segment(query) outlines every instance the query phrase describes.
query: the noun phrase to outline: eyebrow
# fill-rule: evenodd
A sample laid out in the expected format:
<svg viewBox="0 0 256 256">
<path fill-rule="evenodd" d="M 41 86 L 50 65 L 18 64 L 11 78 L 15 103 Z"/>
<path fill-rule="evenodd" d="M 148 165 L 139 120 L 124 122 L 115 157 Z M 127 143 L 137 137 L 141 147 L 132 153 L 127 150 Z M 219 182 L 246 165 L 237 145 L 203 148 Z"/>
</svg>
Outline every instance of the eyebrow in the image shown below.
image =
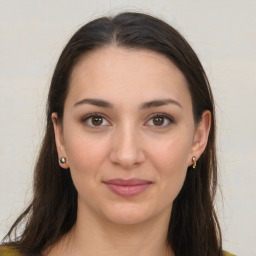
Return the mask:
<svg viewBox="0 0 256 256">
<path fill-rule="evenodd" d="M 182 106 L 178 101 L 171 99 L 163 99 L 159 100 L 154 100 L 147 102 L 143 103 L 140 108 L 141 109 L 146 109 L 152 107 L 157 107 L 166 105 L 171 104 L 173 104 L 180 107 L 181 109 L 182 107 Z"/>
<path fill-rule="evenodd" d="M 147 102 L 141 104 L 140 109 L 147 109 L 153 107 L 157 107 L 166 105 L 171 104 L 173 104 L 182 108 L 182 106 L 178 101 L 171 99 L 159 99 L 155 100 L 154 100 Z M 107 101 L 100 99 L 87 98 L 83 99 L 74 104 L 74 107 L 85 104 L 95 105 L 96 106 L 105 108 L 109 108 L 113 109 L 114 107 L 114 105 Z"/>
<path fill-rule="evenodd" d="M 74 107 L 77 106 L 84 104 L 89 104 L 94 105 L 100 107 L 109 108 L 113 108 L 113 105 L 110 103 L 104 100 L 98 99 L 92 99 L 87 98 L 83 99 L 74 104 Z"/>
</svg>

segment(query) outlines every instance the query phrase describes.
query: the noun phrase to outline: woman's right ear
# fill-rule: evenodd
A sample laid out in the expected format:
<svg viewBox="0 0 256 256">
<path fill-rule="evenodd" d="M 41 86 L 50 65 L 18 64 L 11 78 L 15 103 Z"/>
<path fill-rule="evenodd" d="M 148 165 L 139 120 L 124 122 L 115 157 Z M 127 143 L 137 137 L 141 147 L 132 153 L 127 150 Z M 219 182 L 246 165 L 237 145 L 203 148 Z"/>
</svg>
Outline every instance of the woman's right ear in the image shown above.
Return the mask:
<svg viewBox="0 0 256 256">
<path fill-rule="evenodd" d="M 63 131 L 62 126 L 58 118 L 58 116 L 56 112 L 52 113 L 51 117 L 54 129 L 55 138 L 56 146 L 58 154 L 58 160 L 61 167 L 66 169 L 69 168 L 67 158 L 65 147 L 65 145 L 63 135 Z M 63 160 L 64 158 L 65 160 L 65 161 Z"/>
</svg>

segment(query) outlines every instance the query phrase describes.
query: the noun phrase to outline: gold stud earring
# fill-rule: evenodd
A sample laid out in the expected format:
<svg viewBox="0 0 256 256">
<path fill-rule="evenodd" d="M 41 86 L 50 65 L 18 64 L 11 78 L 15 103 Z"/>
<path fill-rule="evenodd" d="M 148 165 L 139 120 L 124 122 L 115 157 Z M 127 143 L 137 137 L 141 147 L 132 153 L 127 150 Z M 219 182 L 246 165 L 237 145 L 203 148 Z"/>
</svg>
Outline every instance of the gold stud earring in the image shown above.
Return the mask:
<svg viewBox="0 0 256 256">
<path fill-rule="evenodd" d="M 196 167 L 196 157 L 194 156 L 192 157 L 193 165 L 193 169 L 197 168 Z"/>
</svg>

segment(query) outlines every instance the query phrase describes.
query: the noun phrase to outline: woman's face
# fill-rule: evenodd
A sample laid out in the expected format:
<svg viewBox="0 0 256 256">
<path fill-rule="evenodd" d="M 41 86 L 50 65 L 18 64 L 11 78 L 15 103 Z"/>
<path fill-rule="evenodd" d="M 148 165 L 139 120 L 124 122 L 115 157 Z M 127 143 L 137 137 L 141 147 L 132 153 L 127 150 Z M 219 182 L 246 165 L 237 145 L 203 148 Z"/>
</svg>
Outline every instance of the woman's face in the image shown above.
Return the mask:
<svg viewBox="0 0 256 256">
<path fill-rule="evenodd" d="M 67 157 L 67 163 L 60 166 L 70 169 L 74 184 L 78 192 L 78 214 L 85 213 L 114 223 L 125 224 L 136 224 L 157 217 L 170 215 L 173 201 L 181 190 L 186 174 L 188 166 L 192 165 L 192 156 L 198 158 L 205 148 L 210 124 L 210 114 L 206 112 L 198 126 L 195 125 L 192 112 L 192 104 L 186 81 L 183 75 L 172 62 L 160 54 L 147 50 L 127 49 L 113 46 L 109 46 L 92 52 L 83 57 L 74 68 L 70 78 L 70 88 L 65 102 L 62 126 L 57 121 L 57 116 L 54 112 L 52 117 L 54 125 L 59 157 Z"/>
</svg>

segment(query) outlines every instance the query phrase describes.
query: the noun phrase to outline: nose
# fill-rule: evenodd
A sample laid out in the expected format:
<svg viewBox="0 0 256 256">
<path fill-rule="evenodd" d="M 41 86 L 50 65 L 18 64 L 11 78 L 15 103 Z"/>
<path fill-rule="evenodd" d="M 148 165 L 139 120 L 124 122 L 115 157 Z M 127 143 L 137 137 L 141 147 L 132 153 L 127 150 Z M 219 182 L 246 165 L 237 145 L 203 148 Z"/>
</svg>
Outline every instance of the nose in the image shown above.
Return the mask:
<svg viewBox="0 0 256 256">
<path fill-rule="evenodd" d="M 110 154 L 110 161 L 115 165 L 119 165 L 122 169 L 129 170 L 130 170 L 137 166 L 141 164 L 145 161 L 145 154 L 142 145 L 142 143 L 140 143 L 139 136 L 138 132 L 135 127 L 133 129 L 131 126 L 127 126 L 122 128 L 116 130 L 116 131 L 113 135 L 113 137 Z"/>
</svg>

